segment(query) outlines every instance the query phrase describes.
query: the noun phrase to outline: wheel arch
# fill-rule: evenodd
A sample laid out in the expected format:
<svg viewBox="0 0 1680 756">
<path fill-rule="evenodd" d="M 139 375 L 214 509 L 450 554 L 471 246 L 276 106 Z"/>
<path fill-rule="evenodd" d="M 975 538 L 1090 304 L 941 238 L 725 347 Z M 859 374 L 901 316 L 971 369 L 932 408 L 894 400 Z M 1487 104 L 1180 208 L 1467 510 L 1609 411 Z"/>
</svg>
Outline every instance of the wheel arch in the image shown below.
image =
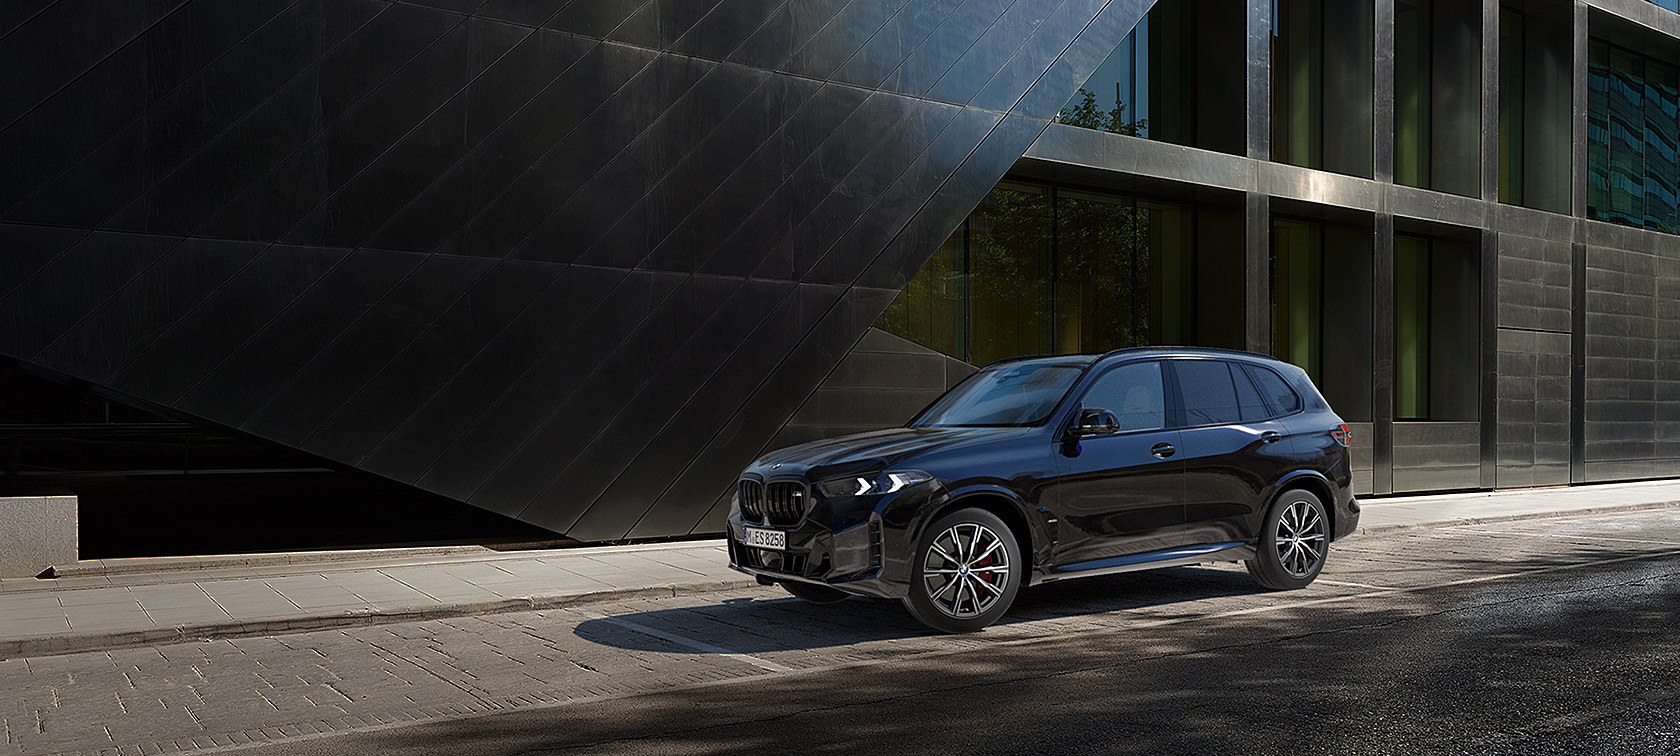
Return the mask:
<svg viewBox="0 0 1680 756">
<path fill-rule="evenodd" d="M 1323 507 L 1327 521 L 1327 533 L 1334 533 L 1336 522 L 1335 502 L 1333 496 L 1333 488 L 1328 478 L 1319 473 L 1309 470 L 1299 470 L 1279 480 L 1266 500 L 1266 504 L 1260 515 L 1262 519 L 1286 492 L 1298 489 L 1308 491 L 1317 497 Z"/>
<path fill-rule="evenodd" d="M 1037 565 L 1039 546 L 1048 544 L 1048 534 L 1041 526 L 1034 528 L 1034 521 L 1026 504 L 1010 492 L 988 488 L 959 492 L 931 511 L 921 524 L 916 535 L 918 540 L 929 525 L 946 514 L 962 509 L 974 508 L 989 512 L 1002 520 L 1014 536 L 1023 558 L 1028 576 Z"/>
</svg>

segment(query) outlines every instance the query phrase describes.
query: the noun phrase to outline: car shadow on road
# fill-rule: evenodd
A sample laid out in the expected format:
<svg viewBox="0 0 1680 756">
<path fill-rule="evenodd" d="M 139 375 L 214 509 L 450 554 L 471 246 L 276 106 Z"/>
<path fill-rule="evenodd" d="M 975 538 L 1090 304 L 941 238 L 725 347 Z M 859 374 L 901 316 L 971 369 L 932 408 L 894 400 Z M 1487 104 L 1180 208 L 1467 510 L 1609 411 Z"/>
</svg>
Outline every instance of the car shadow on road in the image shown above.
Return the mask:
<svg viewBox="0 0 1680 756">
<path fill-rule="evenodd" d="M 939 635 L 910 617 L 898 601 L 856 597 L 833 604 L 815 605 L 788 596 L 778 588 L 768 588 L 762 597 L 728 599 L 720 603 L 613 615 L 581 622 L 574 634 L 593 643 L 627 650 L 695 654 L 736 653 L 747 654 L 840 647 L 863 643 Z M 1191 606 L 1201 600 L 1263 592 L 1244 572 L 1204 567 L 1180 567 L 1082 579 L 1035 586 L 1023 590 L 998 626 L 1176 604 Z"/>
</svg>

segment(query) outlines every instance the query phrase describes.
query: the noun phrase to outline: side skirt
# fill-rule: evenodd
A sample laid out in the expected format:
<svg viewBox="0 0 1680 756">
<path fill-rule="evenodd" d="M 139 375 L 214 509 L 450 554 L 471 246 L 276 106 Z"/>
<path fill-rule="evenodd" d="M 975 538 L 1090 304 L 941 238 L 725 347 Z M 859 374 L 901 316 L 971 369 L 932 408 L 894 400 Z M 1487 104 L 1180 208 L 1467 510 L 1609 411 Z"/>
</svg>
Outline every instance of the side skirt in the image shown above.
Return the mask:
<svg viewBox="0 0 1680 756">
<path fill-rule="evenodd" d="M 1222 561 L 1235 561 L 1254 557 L 1254 545 L 1243 542 L 1227 542 L 1200 545 L 1043 567 L 1036 570 L 1031 584 L 1047 583 L 1069 578 L 1120 573 Z"/>
</svg>

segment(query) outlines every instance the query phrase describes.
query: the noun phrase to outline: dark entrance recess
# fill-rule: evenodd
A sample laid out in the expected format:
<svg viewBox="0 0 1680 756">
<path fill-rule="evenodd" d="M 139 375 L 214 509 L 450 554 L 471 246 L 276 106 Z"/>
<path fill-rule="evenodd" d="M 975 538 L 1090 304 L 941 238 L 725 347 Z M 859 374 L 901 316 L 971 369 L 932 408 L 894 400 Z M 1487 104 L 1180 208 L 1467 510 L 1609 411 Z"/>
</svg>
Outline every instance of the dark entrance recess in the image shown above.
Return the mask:
<svg viewBox="0 0 1680 756">
<path fill-rule="evenodd" d="M 362 473 L 334 469 L 311 457 L 256 441 L 220 434 L 104 398 L 87 391 L 0 366 L 0 496 L 67 490 L 79 496 L 82 559 L 453 544 L 480 544 L 505 547 L 556 542 L 556 534 Z"/>
</svg>

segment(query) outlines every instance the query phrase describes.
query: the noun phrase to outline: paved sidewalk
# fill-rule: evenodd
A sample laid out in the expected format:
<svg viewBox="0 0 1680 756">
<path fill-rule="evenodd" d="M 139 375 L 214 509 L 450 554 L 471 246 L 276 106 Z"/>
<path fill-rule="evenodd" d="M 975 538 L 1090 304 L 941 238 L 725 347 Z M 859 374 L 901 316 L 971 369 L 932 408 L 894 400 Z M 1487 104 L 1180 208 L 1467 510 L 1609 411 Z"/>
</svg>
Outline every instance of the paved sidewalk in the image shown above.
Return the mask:
<svg viewBox="0 0 1680 756">
<path fill-rule="evenodd" d="M 559 549 L 500 553 L 478 548 L 304 555 L 265 555 L 153 560 L 159 570 L 139 571 L 147 559 L 80 564 L 67 570 L 74 577 L 0 582 L 0 659 L 206 638 L 260 635 L 333 627 L 578 605 L 618 600 L 708 593 L 753 585 L 753 579 L 728 569 L 723 542 L 713 540 L 675 544 Z M 1680 481 L 1378 499 L 1365 502 L 1360 531 L 1368 532 L 1676 506 L 1680 506 Z"/>
</svg>

